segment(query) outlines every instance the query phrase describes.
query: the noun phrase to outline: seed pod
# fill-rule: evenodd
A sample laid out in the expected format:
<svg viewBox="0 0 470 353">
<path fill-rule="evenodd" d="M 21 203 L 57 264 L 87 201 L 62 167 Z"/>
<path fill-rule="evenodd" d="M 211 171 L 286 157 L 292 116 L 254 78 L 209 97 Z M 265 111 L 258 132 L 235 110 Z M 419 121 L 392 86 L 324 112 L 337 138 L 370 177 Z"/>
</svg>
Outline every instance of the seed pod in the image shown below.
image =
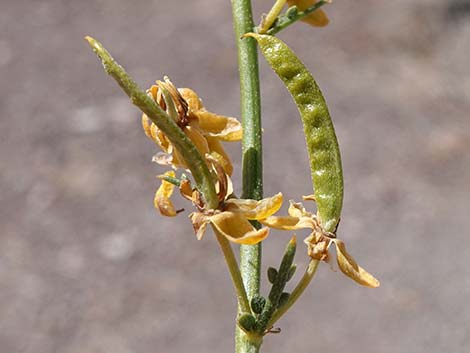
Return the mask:
<svg viewBox="0 0 470 353">
<path fill-rule="evenodd" d="M 343 197 L 343 181 L 341 161 L 339 148 L 333 125 L 331 120 L 325 100 L 313 77 L 296 55 L 284 42 L 273 36 L 250 33 L 245 35 L 256 39 L 264 56 L 272 68 L 282 80 L 294 99 L 302 119 L 310 162 L 311 172 L 317 206 L 318 215 L 323 229 L 328 232 L 335 232 L 341 213 Z"/>
</svg>

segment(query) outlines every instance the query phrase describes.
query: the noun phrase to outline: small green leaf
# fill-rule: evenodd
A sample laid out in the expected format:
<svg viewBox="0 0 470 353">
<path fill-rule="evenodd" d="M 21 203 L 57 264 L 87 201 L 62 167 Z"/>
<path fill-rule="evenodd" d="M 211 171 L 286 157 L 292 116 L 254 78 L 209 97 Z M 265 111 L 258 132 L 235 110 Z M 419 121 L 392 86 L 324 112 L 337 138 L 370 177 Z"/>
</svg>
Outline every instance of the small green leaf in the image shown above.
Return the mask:
<svg viewBox="0 0 470 353">
<path fill-rule="evenodd" d="M 290 293 L 286 292 L 283 292 L 280 297 L 279 300 L 278 305 L 277 307 L 279 308 L 286 304 L 290 296 Z"/>
<path fill-rule="evenodd" d="M 291 6 L 293 7 L 289 7 L 285 14 L 286 17 L 291 20 L 296 19 L 294 18 L 298 17 L 298 10 L 297 6 Z"/>
<path fill-rule="evenodd" d="M 264 308 L 266 303 L 266 299 L 264 297 L 260 296 L 254 296 L 251 301 L 251 305 L 252 311 L 256 314 L 260 314 Z"/>
<path fill-rule="evenodd" d="M 288 276 L 287 277 L 286 282 L 290 281 L 293 277 L 296 271 L 297 267 L 294 263 L 294 266 L 293 264 L 289 270 Z"/>
<path fill-rule="evenodd" d="M 248 313 L 243 313 L 238 320 L 238 324 L 242 330 L 243 329 L 245 332 L 249 332 L 254 331 L 254 330 L 256 326 L 256 320 L 254 316 Z"/>
<path fill-rule="evenodd" d="M 267 274 L 269 282 L 272 284 L 276 281 L 276 278 L 278 274 L 278 272 L 275 268 L 271 267 L 269 267 L 267 271 Z"/>
</svg>

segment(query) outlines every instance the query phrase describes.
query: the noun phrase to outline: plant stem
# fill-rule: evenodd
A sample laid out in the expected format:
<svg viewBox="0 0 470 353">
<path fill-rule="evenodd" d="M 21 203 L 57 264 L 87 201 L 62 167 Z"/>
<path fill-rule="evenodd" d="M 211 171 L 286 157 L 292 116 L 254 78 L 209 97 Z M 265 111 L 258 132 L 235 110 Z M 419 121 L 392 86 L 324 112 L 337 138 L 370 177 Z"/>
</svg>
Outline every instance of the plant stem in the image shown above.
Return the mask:
<svg viewBox="0 0 470 353">
<path fill-rule="evenodd" d="M 241 111 L 243 130 L 242 152 L 243 156 L 242 165 L 242 173 L 243 187 L 242 198 L 261 199 L 263 195 L 262 180 L 262 150 L 261 129 L 260 96 L 258 61 L 256 42 L 253 38 L 240 39 L 242 35 L 254 30 L 254 25 L 250 0 L 231 0 L 235 35 L 238 51 L 238 58 L 240 81 Z M 261 243 L 254 245 L 240 245 L 240 270 L 249 300 L 259 294 L 261 261 Z M 253 353 L 258 352 L 261 341 L 255 342 L 249 340 L 242 330 L 237 328 L 236 337 L 236 353 Z"/>
<path fill-rule="evenodd" d="M 271 328 L 268 324 L 279 305 L 279 301 L 289 277 L 289 273 L 291 270 L 296 250 L 296 238 L 294 234 L 287 246 L 278 271 L 273 282 L 273 284 L 269 294 L 264 308 L 258 319 L 258 332 L 262 334 L 265 330 Z"/>
<path fill-rule="evenodd" d="M 270 28 L 277 18 L 281 12 L 287 0 L 276 0 L 275 4 L 273 6 L 266 16 L 262 21 L 259 31 L 260 34 L 266 33 L 266 31 Z"/>
<path fill-rule="evenodd" d="M 302 278 L 292 292 L 287 302 L 273 314 L 267 326 L 267 327 L 271 327 L 292 307 L 308 286 L 315 274 L 319 264 L 320 260 L 311 260 Z"/>
<path fill-rule="evenodd" d="M 159 107 L 145 92 L 140 89 L 136 83 L 127 73 L 112 57 L 102 44 L 93 38 L 87 36 L 85 38 L 95 53 L 101 60 L 105 70 L 109 75 L 113 77 L 126 94 L 131 98 L 132 103 L 148 116 L 168 138 L 173 145 L 181 154 L 188 166 L 195 180 L 198 189 L 202 194 L 206 202 L 208 208 L 213 209 L 217 208 L 218 204 L 218 200 L 211 174 L 204 160 L 195 146 L 192 142 L 169 116 L 166 112 Z"/>
<path fill-rule="evenodd" d="M 251 313 L 250 305 L 247 297 L 243 282 L 238 266 L 237 261 L 235 257 L 231 246 L 228 240 L 214 227 L 212 227 L 214 232 L 216 236 L 230 272 L 231 277 L 237 294 L 237 297 L 240 308 L 241 311 L 245 313 Z"/>
</svg>

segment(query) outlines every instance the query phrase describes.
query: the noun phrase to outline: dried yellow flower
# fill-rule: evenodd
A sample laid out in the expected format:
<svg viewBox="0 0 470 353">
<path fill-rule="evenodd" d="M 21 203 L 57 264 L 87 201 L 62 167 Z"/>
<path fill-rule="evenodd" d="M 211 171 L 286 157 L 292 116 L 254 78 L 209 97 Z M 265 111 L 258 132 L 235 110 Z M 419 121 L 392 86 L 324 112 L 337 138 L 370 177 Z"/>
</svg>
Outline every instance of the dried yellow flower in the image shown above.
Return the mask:
<svg viewBox="0 0 470 353">
<path fill-rule="evenodd" d="M 307 244 L 308 250 L 308 255 L 313 259 L 328 262 L 330 258 L 329 248 L 333 242 L 336 246 L 337 262 L 340 269 L 345 275 L 362 285 L 370 287 L 379 287 L 379 281 L 357 264 L 350 254 L 346 250 L 344 243 L 336 238 L 335 234 L 324 231 L 317 217 L 311 213 L 305 210 L 302 204 L 291 201 L 287 216 L 270 216 L 259 221 L 264 225 L 273 228 L 284 230 L 312 229 L 312 233 L 303 241 Z M 304 196 L 304 200 L 314 200 L 313 196 Z"/>
<path fill-rule="evenodd" d="M 166 76 L 164 82 L 159 81 L 148 90 L 148 94 L 172 117 L 185 134 L 193 143 L 203 157 L 214 152 L 218 153 L 220 163 L 228 175 L 232 174 L 234 168 L 220 141 L 239 141 L 242 137 L 242 128 L 237 119 L 215 114 L 206 110 L 197 94 L 192 90 L 188 88 L 177 89 Z M 171 165 L 175 168 L 188 168 L 180 153 L 172 146 L 168 139 L 144 113 L 142 119 L 142 124 L 145 134 L 162 149 L 163 154 L 157 155 L 155 161 L 160 164 Z"/>
<path fill-rule="evenodd" d="M 170 217 L 176 216 L 177 213 L 170 199 L 174 189 L 174 185 L 164 180 L 163 179 L 161 185 L 156 192 L 154 199 L 154 205 L 160 212 L 163 215 Z M 169 177 L 175 177 L 175 173 L 172 171 L 168 171 L 163 175 Z"/>
<path fill-rule="evenodd" d="M 340 240 L 335 239 L 333 241 L 336 247 L 337 255 L 337 262 L 340 269 L 344 274 L 358 283 L 365 286 L 375 288 L 380 286 L 380 282 L 373 276 L 357 264 L 355 260 L 352 257 L 346 250 L 344 243 Z"/>
<path fill-rule="evenodd" d="M 280 193 L 272 197 L 261 200 L 251 200 L 231 199 L 225 200 L 225 207 L 221 210 L 211 210 L 204 212 L 196 212 L 190 215 L 192 223 L 198 238 L 201 239 L 209 222 L 215 230 L 232 242 L 240 244 L 245 244 L 252 245 L 258 243 L 266 238 L 269 234 L 269 228 L 262 228 L 257 230 L 248 220 L 261 220 L 272 215 L 279 210 L 282 204 L 282 194 Z"/>
</svg>

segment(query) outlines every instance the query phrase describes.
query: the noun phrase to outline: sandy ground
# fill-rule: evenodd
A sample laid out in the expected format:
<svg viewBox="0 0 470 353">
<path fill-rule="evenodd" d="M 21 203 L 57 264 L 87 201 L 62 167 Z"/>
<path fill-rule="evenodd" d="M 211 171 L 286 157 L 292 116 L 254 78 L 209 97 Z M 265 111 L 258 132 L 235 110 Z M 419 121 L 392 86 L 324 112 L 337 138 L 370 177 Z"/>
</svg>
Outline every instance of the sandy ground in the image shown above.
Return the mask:
<svg viewBox="0 0 470 353">
<path fill-rule="evenodd" d="M 175 221 L 160 217 L 151 205 L 157 182 L 155 176 L 165 170 L 150 161 L 156 149 L 140 130 L 139 113 L 102 69 L 82 38 L 87 34 L 98 37 L 144 88 L 168 74 L 177 85 L 196 88 L 208 109 L 228 115 L 239 116 L 239 93 L 236 57 L 229 1 L 128 1 L 122 0 L 48 1 L 2 0 L 0 7 L 0 283 L 0 353 L 83 353 L 232 352 L 235 300 L 224 261 L 211 234 L 198 243 L 184 214 Z M 470 350 L 470 278 L 469 255 L 470 125 L 470 7 L 468 1 L 338 1 L 328 7 L 332 25 L 319 31 L 300 25 L 288 29 L 280 36 L 293 47 L 315 75 L 329 103 L 342 149 L 346 192 L 340 235 L 361 264 L 379 277 L 383 285 L 377 290 L 361 288 L 323 264 L 315 281 L 292 312 L 278 323 L 283 333 L 266 337 L 264 352 L 433 353 L 461 353 Z M 312 192 L 300 122 L 286 89 L 261 60 L 264 127 L 265 195 L 282 191 L 288 200 Z M 265 265 L 277 265 L 289 234 L 274 233 L 265 246 Z M 229 146 L 234 161 L 236 190 L 240 190 L 240 145 Z M 269 7 L 271 0 L 255 1 L 256 18 Z M 297 261 L 301 269 L 305 261 L 304 250 L 300 246 Z"/>
</svg>

